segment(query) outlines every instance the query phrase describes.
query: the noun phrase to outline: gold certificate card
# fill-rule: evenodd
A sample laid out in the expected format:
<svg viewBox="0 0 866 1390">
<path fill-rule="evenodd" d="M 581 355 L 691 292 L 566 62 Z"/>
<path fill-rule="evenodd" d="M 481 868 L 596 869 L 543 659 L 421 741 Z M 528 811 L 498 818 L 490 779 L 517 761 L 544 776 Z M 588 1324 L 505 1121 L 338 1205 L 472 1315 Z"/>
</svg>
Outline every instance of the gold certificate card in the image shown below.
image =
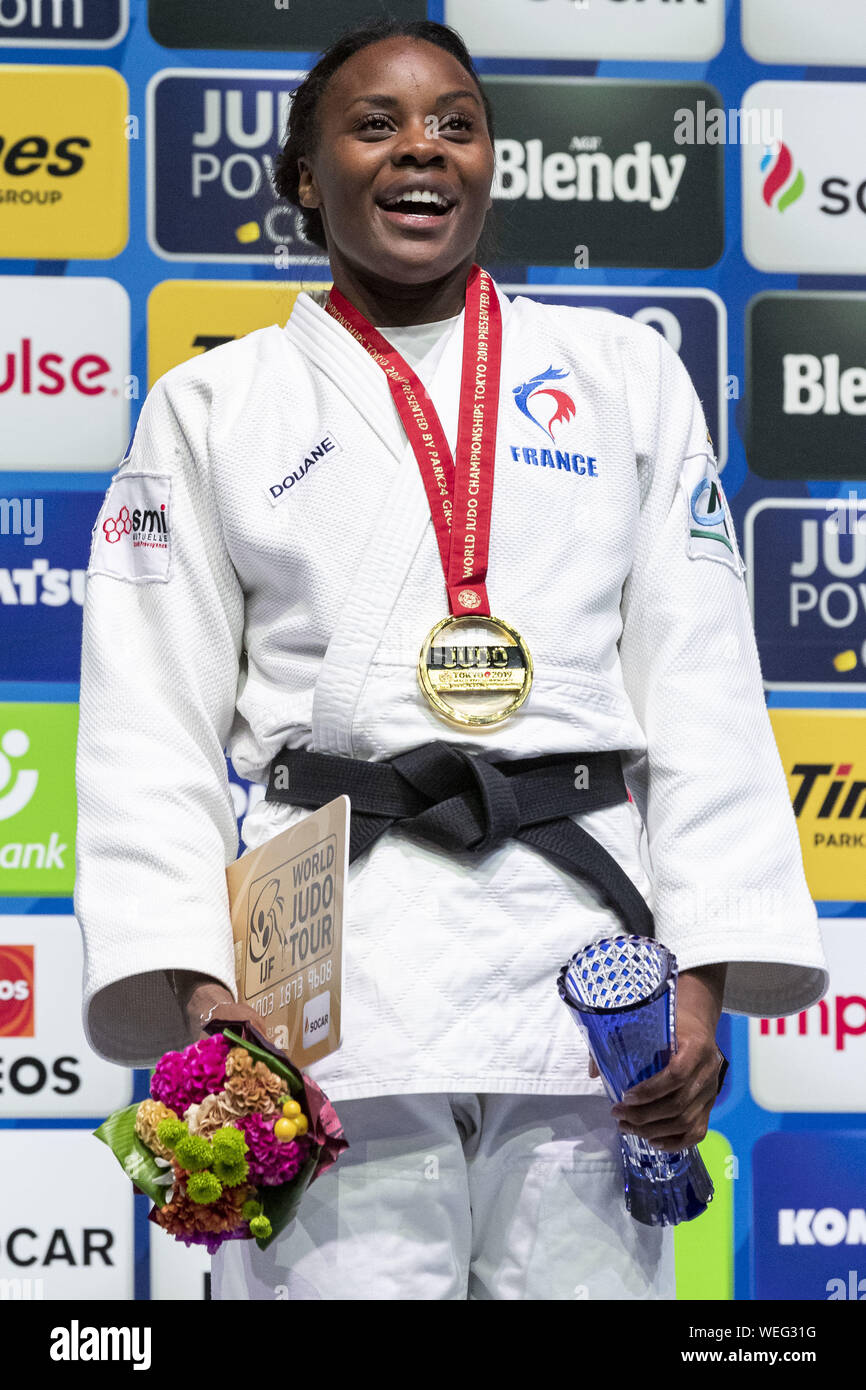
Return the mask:
<svg viewBox="0 0 866 1390">
<path fill-rule="evenodd" d="M 301 1069 L 333 1052 L 341 1042 L 342 926 L 348 866 L 350 802 L 342 795 L 279 834 L 260 847 L 246 852 L 226 870 L 233 932 L 238 999 L 260 1013 L 263 1033 Z"/>
</svg>

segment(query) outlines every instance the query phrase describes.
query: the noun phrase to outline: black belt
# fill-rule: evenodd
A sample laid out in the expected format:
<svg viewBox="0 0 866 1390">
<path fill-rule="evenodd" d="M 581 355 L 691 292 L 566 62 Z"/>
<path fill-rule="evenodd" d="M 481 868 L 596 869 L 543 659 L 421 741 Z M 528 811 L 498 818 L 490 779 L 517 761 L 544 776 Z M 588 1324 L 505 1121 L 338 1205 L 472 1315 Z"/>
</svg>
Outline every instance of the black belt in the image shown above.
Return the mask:
<svg viewBox="0 0 866 1390">
<path fill-rule="evenodd" d="M 560 754 L 514 759 L 467 753 L 463 747 L 436 740 L 380 762 L 285 748 L 271 762 L 265 799 L 315 810 L 344 793 L 351 799 L 350 863 L 363 853 L 390 827 L 399 827 L 448 850 L 482 855 L 512 838 L 529 845 L 559 867 L 591 885 L 619 917 L 627 932 L 653 936 L 653 918 L 647 903 L 622 868 L 603 846 L 568 817 L 624 802 L 628 797 L 618 753 Z"/>
</svg>

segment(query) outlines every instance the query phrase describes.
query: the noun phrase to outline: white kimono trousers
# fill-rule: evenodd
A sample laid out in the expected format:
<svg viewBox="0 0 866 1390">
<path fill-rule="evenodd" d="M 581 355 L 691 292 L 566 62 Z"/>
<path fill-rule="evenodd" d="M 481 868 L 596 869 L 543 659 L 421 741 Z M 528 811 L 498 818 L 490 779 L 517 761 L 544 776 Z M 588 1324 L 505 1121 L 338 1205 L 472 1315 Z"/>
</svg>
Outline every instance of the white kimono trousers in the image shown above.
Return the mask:
<svg viewBox="0 0 866 1390">
<path fill-rule="evenodd" d="M 286 327 L 270 326 L 171 369 L 148 394 L 131 451 L 113 480 L 94 531 L 84 616 L 78 761 L 77 914 L 85 940 L 84 1023 L 92 1048 L 114 1061 L 141 1066 L 189 1040 L 166 973 L 180 968 L 216 978 L 234 992 L 233 952 L 224 868 L 236 855 L 236 827 L 223 750 L 242 776 L 264 782 L 270 760 L 285 745 L 375 761 L 437 738 L 506 756 L 621 750 L 633 801 L 575 818 L 615 856 L 654 909 L 657 937 L 675 952 L 681 969 L 729 961 L 725 1009 L 771 1016 L 807 1008 L 828 985 L 816 917 L 804 878 L 797 831 L 766 708 L 740 560 L 700 404 L 682 362 L 654 329 L 599 311 L 545 305 L 500 294 L 503 352 L 488 581 L 492 610 L 524 634 L 535 663 L 533 690 L 519 713 L 497 729 L 461 732 L 442 723 L 422 698 L 415 674 L 420 642 L 446 610 L 443 574 L 424 487 L 383 373 L 361 346 L 307 294 L 300 294 Z M 554 987 L 561 962 L 596 935 L 620 924 L 588 887 L 514 840 L 481 859 L 442 851 L 390 830 L 349 871 L 341 1048 L 308 1070 L 333 1099 L 413 1092 L 600 1093 L 600 1081 L 588 1079 L 584 1046 Z M 428 387 L 454 451 L 464 316 L 425 362 Z M 307 811 L 260 801 L 243 824 L 246 844 L 256 846 Z M 136 508 L 164 518 L 135 550 L 123 545 Z"/>
</svg>

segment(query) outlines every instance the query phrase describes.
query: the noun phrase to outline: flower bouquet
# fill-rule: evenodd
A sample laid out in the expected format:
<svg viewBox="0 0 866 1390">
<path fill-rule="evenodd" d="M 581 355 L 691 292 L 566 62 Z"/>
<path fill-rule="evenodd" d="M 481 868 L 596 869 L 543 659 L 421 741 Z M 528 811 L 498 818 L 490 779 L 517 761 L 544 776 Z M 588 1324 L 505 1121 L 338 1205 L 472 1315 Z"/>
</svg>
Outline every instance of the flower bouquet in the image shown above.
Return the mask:
<svg viewBox="0 0 866 1390">
<path fill-rule="evenodd" d="M 347 1144 L 338 1119 L 325 1094 L 248 1023 L 220 1027 L 184 1050 L 165 1053 L 151 1077 L 150 1097 L 111 1114 L 94 1133 L 113 1151 L 135 1186 L 155 1203 L 148 1218 L 187 1245 L 204 1245 L 212 1255 L 226 1239 L 255 1239 L 262 1250 L 292 1221 L 307 1185 L 333 1164 Z"/>
</svg>

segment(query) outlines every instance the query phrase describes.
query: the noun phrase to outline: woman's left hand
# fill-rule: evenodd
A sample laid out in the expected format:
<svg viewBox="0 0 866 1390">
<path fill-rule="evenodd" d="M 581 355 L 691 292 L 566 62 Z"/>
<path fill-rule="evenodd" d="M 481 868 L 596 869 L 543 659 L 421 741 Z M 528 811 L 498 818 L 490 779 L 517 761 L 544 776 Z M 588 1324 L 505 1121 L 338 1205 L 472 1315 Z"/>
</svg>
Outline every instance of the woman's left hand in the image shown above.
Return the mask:
<svg viewBox="0 0 866 1390">
<path fill-rule="evenodd" d="M 662 1151 L 682 1150 L 696 1144 L 705 1137 L 712 1108 L 717 1095 L 722 1055 L 715 1042 L 726 976 L 727 964 L 716 964 L 682 972 L 677 980 L 677 1031 L 678 1051 L 663 1070 L 632 1088 L 612 1110 L 621 1133 L 635 1135 Z"/>
</svg>

